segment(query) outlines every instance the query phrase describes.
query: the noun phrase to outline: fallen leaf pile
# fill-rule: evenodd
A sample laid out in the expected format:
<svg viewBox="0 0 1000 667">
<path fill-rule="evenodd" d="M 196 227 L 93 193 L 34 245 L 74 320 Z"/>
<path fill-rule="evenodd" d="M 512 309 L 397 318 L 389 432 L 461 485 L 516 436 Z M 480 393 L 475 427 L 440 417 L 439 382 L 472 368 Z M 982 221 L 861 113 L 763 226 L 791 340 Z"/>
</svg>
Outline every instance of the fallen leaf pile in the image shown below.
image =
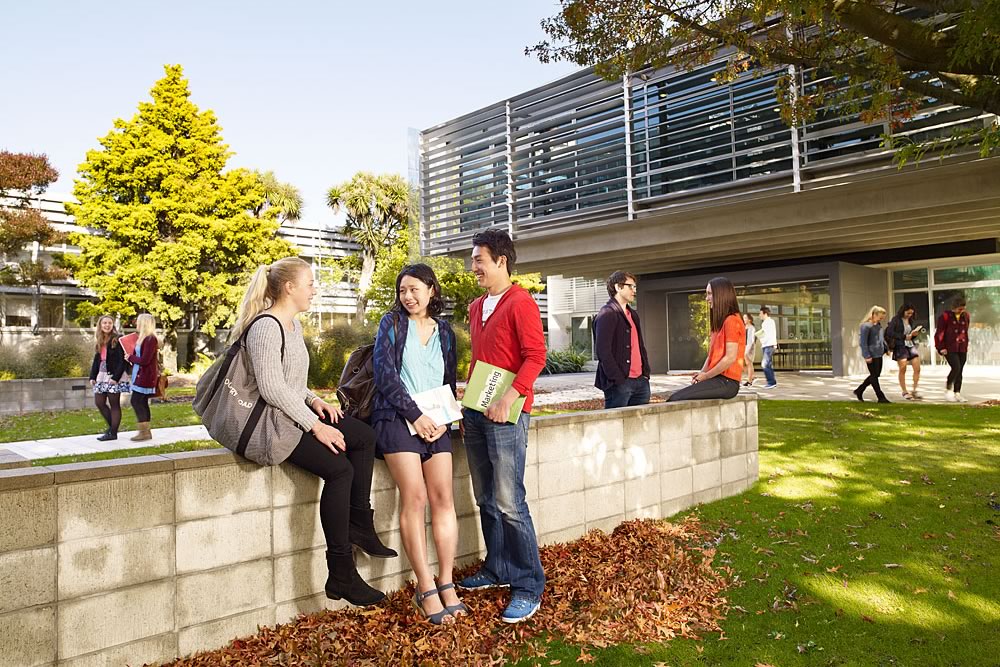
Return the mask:
<svg viewBox="0 0 1000 667">
<path fill-rule="evenodd" d="M 722 594 L 732 581 L 730 571 L 712 567 L 718 536 L 705 530 L 694 516 L 680 523 L 633 519 L 620 525 L 609 535 L 596 530 L 573 542 L 543 547 L 540 552 L 548 581 L 541 608 L 531 620 L 511 627 L 499 619 L 510 592 L 497 590 L 462 594 L 472 614 L 449 626 L 435 627 L 419 619 L 412 605 L 413 585 L 391 594 L 383 604 L 371 610 L 343 609 L 302 616 L 286 625 L 261 628 L 257 635 L 232 641 L 227 647 L 175 661 L 173 667 L 204 667 L 222 665 L 440 665 L 493 665 L 524 657 L 542 658 L 545 654 L 545 638 L 554 636 L 583 647 L 582 662 L 592 658 L 585 649 L 625 643 L 661 642 L 674 637 L 698 637 L 700 632 L 717 631 L 730 603 Z"/>
</svg>

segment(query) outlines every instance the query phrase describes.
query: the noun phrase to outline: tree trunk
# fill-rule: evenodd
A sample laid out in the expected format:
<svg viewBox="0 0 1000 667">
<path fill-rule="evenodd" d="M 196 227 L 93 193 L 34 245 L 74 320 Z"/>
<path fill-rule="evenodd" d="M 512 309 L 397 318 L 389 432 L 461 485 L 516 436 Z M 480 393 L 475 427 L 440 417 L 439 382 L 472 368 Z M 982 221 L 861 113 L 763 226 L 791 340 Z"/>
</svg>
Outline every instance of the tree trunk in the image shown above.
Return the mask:
<svg viewBox="0 0 1000 667">
<path fill-rule="evenodd" d="M 374 252 L 367 250 L 362 250 L 362 266 L 359 279 L 357 303 L 356 308 L 356 317 L 361 322 L 365 322 L 365 312 L 367 304 L 367 293 L 371 286 L 375 267 L 376 260 Z"/>
</svg>

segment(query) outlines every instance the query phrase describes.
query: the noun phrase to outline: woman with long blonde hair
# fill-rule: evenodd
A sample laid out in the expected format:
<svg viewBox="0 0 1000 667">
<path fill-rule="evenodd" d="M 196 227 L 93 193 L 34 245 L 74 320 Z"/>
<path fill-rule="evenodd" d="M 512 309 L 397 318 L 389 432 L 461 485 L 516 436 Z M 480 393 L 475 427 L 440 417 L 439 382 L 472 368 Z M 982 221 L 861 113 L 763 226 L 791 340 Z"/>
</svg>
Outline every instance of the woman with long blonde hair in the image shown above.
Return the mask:
<svg viewBox="0 0 1000 667">
<path fill-rule="evenodd" d="M 309 358 L 298 315 L 309 310 L 311 301 L 316 292 L 311 267 L 300 258 L 288 257 L 257 269 L 250 282 L 240 308 L 232 336 L 238 340 L 241 335 L 261 398 L 297 424 L 302 432 L 292 438 L 275 436 L 267 440 L 264 450 L 250 455 L 251 460 L 275 465 L 286 461 L 325 480 L 318 509 L 327 547 L 328 578 L 324 587 L 328 598 L 346 600 L 355 605 L 367 606 L 380 602 L 385 595 L 368 585 L 357 572 L 352 551 L 352 544 L 373 556 L 385 558 L 397 556 L 396 552 L 384 546 L 375 532 L 370 497 L 375 451 L 375 433 L 368 424 L 343 414 L 339 409 L 328 404 L 307 388 Z"/>
<path fill-rule="evenodd" d="M 138 423 L 138 433 L 130 439 L 137 442 L 151 439 L 151 416 L 148 399 L 155 393 L 159 376 L 158 356 L 159 341 L 156 335 L 156 326 L 154 317 L 148 313 L 141 313 L 136 320 L 137 340 L 132 354 L 127 358 L 133 365 L 131 379 L 131 405 L 136 415 Z"/>
<path fill-rule="evenodd" d="M 89 377 L 93 392 L 96 406 L 109 427 L 97 440 L 102 441 L 116 440 L 121 420 L 121 411 L 120 400 L 121 394 L 129 392 L 128 367 L 123 349 L 118 341 L 119 335 L 115 328 L 115 320 L 109 315 L 102 315 L 98 319 L 95 331 L 95 352 Z"/>
<path fill-rule="evenodd" d="M 882 358 L 886 350 L 882 330 L 881 322 L 886 314 L 886 310 L 880 306 L 874 304 L 860 324 L 859 344 L 862 356 L 867 366 L 869 375 L 853 392 L 859 401 L 864 402 L 863 394 L 869 385 L 874 389 L 879 403 L 890 403 L 880 387 L 879 380 L 883 364 Z"/>
</svg>

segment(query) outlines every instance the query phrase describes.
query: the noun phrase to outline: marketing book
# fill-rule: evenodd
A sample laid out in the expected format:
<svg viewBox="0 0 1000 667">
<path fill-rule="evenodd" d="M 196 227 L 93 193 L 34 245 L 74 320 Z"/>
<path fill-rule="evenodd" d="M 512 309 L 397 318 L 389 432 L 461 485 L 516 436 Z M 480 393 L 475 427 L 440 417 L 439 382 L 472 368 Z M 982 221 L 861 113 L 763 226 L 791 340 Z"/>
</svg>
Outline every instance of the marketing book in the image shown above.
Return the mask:
<svg viewBox="0 0 1000 667">
<path fill-rule="evenodd" d="M 449 385 L 443 385 L 439 387 L 412 395 L 414 401 L 424 414 L 430 418 L 437 426 L 443 426 L 462 419 L 461 408 L 455 398 Z M 412 423 L 407 421 L 407 425 L 411 435 L 416 435 L 416 430 Z"/>
<path fill-rule="evenodd" d="M 477 361 L 471 376 L 467 384 L 462 402 L 462 406 L 484 413 L 493 402 L 503 396 L 516 377 L 515 373 L 482 361 Z M 526 396 L 520 396 L 514 401 L 507 419 L 508 423 L 517 423 L 526 400 Z"/>
</svg>

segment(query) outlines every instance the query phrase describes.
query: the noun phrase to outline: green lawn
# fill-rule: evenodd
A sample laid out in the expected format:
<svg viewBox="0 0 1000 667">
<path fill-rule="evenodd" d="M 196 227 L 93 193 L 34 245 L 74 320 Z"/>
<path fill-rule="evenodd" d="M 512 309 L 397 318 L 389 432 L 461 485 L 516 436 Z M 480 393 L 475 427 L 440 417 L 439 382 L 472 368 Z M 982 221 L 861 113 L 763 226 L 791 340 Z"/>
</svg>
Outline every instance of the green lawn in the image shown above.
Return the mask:
<svg viewBox="0 0 1000 667">
<path fill-rule="evenodd" d="M 106 430 L 106 424 L 95 407 L 82 410 L 73 410 L 0 417 L 0 443 L 92 434 L 98 435 Z M 200 419 L 193 411 L 190 402 L 179 403 L 151 403 L 152 428 L 193 425 L 201 424 Z M 136 421 L 134 411 L 126 404 L 122 406 L 123 417 L 120 431 L 136 430 Z"/>
<path fill-rule="evenodd" d="M 195 440 L 181 441 L 164 445 L 145 447 L 138 446 L 134 448 L 114 451 L 62 456 L 32 460 L 31 465 L 36 466 L 45 466 L 103 460 L 120 459 L 142 456 L 220 448 L 222 446 L 214 440 L 207 439 L 205 440 Z"/>
<path fill-rule="evenodd" d="M 760 401 L 760 482 L 747 493 L 696 509 L 703 519 L 724 529 L 716 564 L 730 566 L 743 584 L 731 591 L 732 610 L 722 625 L 726 636 L 708 635 L 703 641 L 681 640 L 636 648 L 624 646 L 592 651 L 600 665 L 853 666 L 1000 666 L 1000 508 L 1000 434 L 1000 409 L 936 405 L 866 405 L 842 402 Z M 556 642 L 545 659 L 521 664 L 575 664 L 580 650 Z"/>
</svg>

